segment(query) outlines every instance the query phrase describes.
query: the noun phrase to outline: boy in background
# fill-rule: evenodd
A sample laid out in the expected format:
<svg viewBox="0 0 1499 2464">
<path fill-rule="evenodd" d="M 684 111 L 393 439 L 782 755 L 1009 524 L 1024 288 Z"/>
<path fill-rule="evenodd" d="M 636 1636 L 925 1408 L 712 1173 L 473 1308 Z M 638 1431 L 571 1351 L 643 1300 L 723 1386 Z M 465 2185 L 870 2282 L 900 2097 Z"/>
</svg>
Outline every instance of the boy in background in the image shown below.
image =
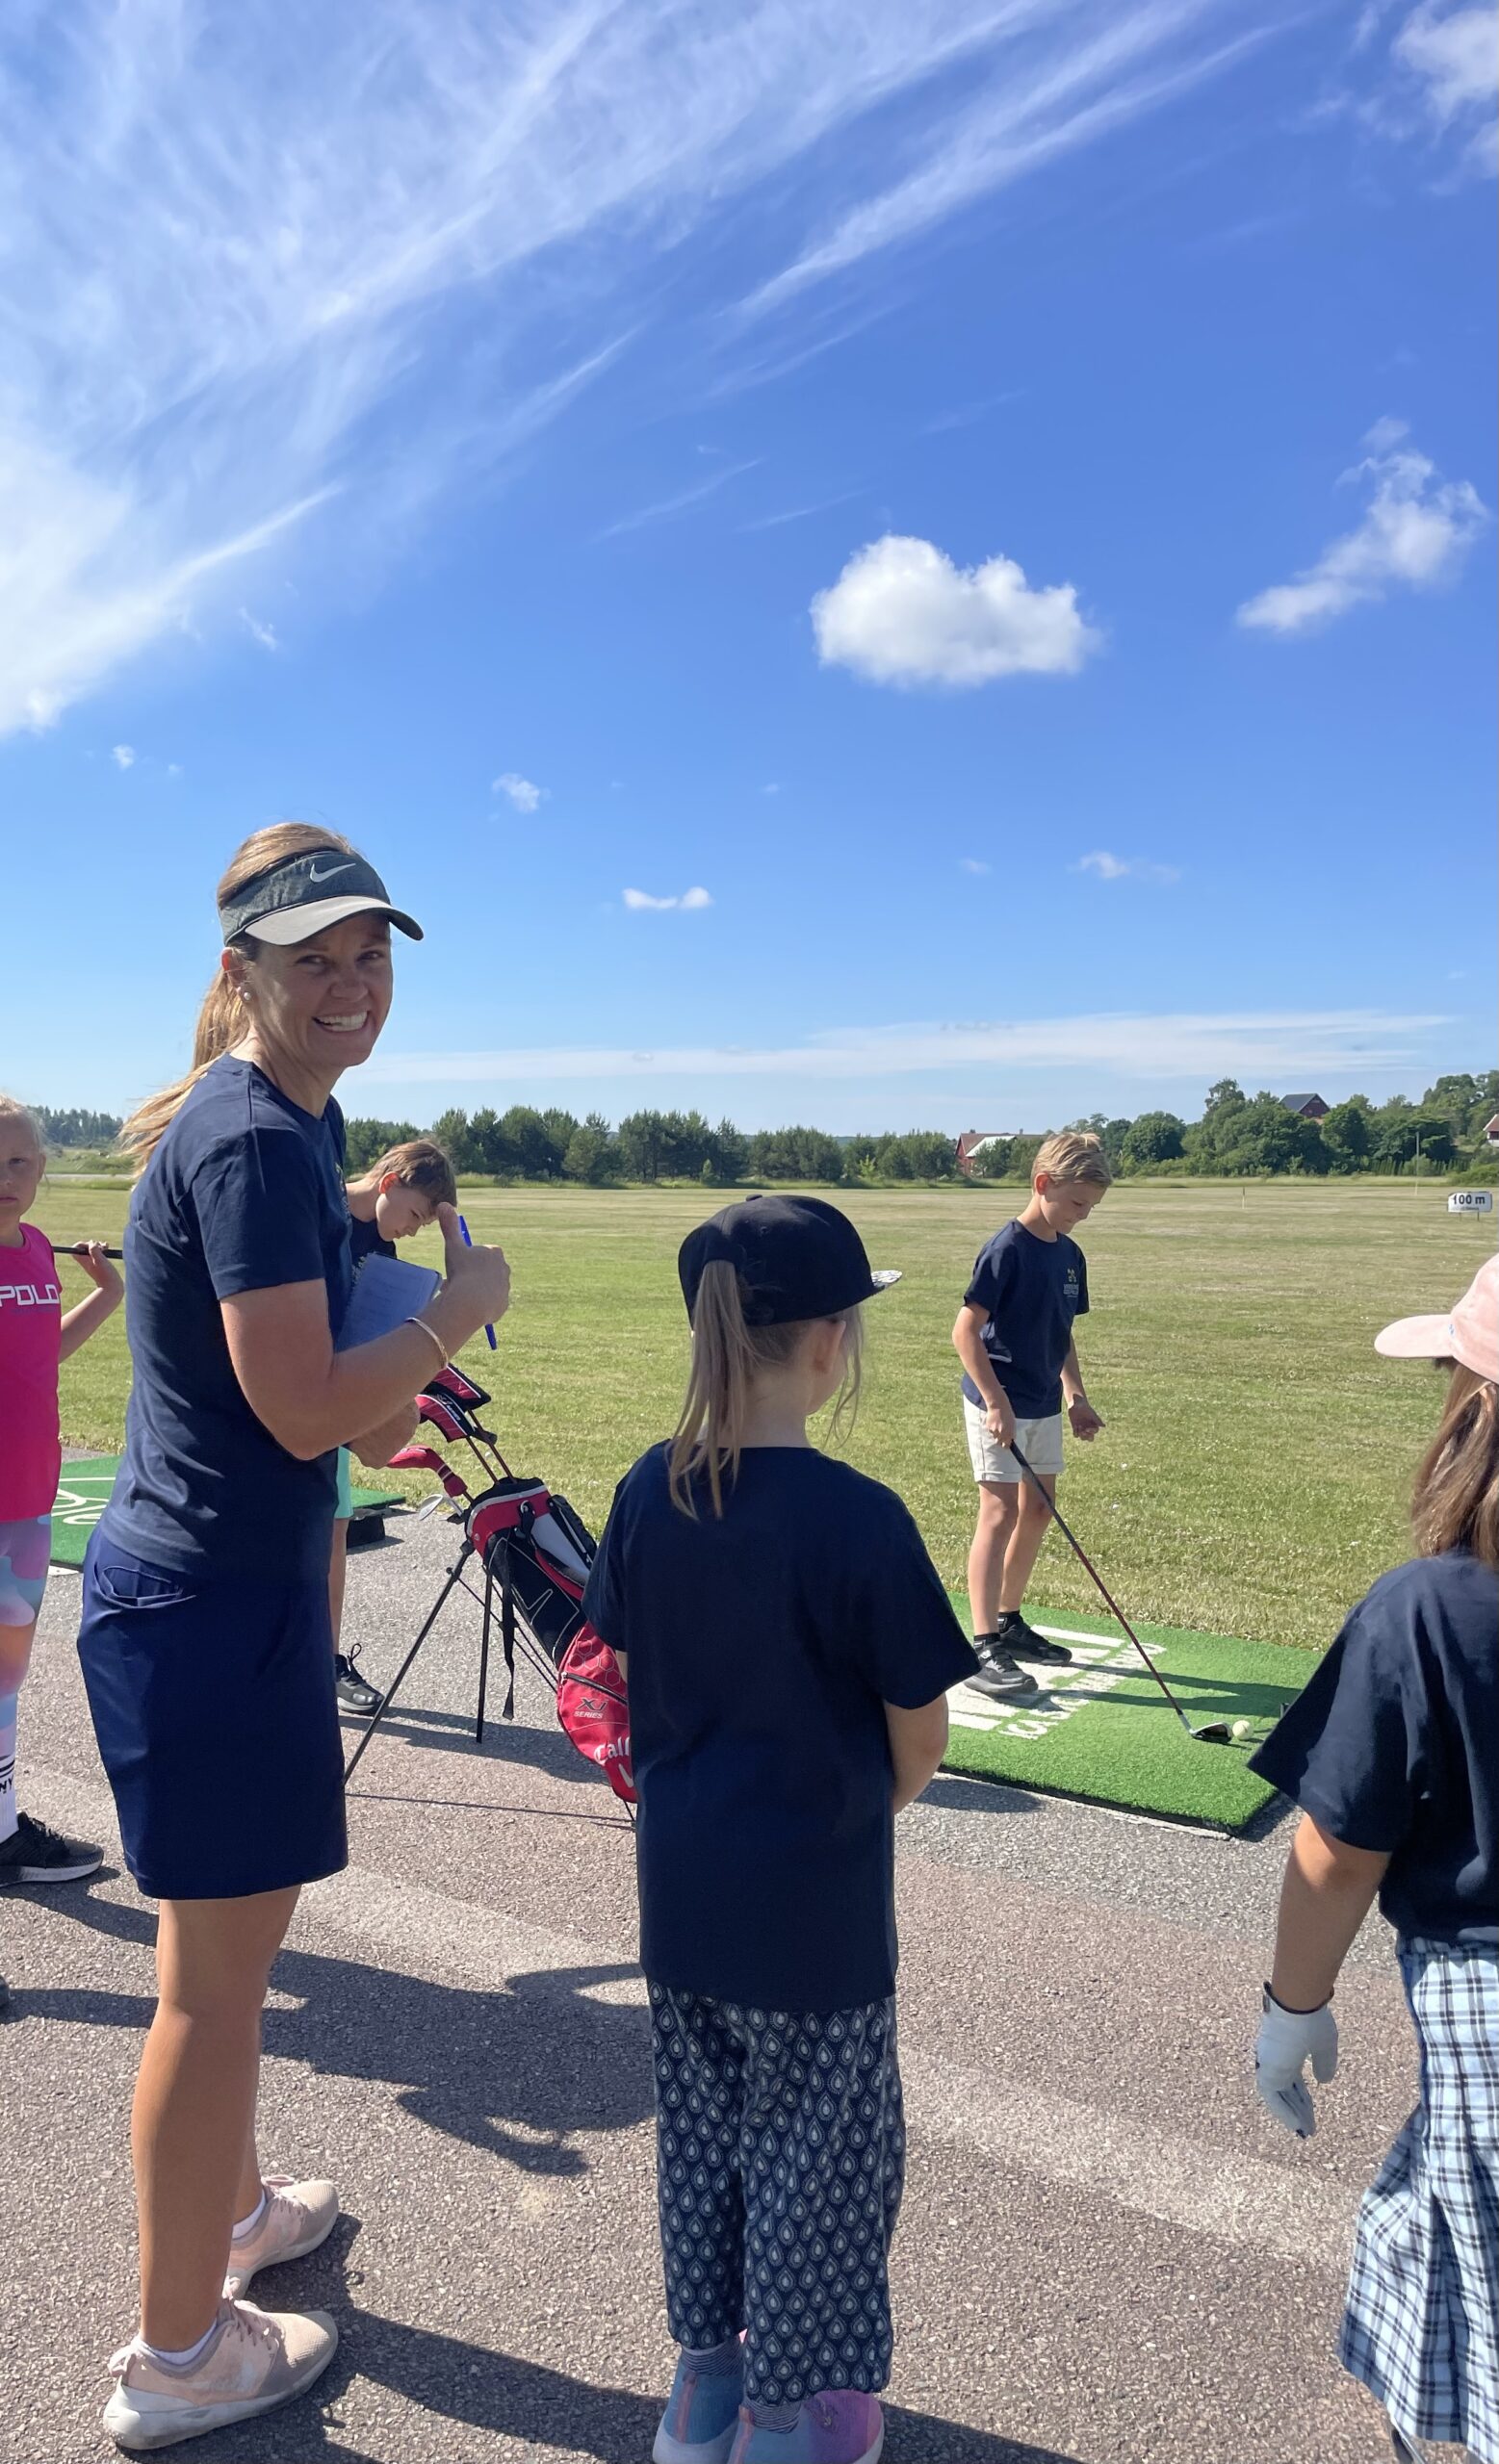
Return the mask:
<svg viewBox="0 0 1499 2464">
<path fill-rule="evenodd" d="M 434 1142 L 420 1137 L 393 1147 L 363 1174 L 346 1183 L 350 1219 L 350 1246 L 355 1271 L 371 1253 L 394 1258 L 397 1245 L 434 1221 L 439 1203 L 456 1204 L 456 1185 L 449 1158 Z M 374 1716 L 384 1697 L 357 1672 L 358 1647 L 342 1649 L 341 1634 L 352 1482 L 349 1450 L 340 1448 L 329 1581 L 330 1609 L 334 1645 L 337 1698 L 342 1709 L 362 1717 Z"/>
<path fill-rule="evenodd" d="M 1030 1202 L 981 1249 L 954 1326 L 953 1343 L 964 1368 L 964 1417 L 980 1508 L 967 1569 L 975 1651 L 984 1668 L 973 1687 L 1005 1704 L 1033 1700 L 1040 1689 L 1021 1661 L 1066 1664 L 1072 1654 L 1026 1625 L 1021 1604 L 1051 1515 L 1009 1450 L 1018 1442 L 1050 1499 L 1063 1462 L 1063 1406 L 1075 1436 L 1090 1441 L 1104 1424 L 1086 1399 L 1073 1331 L 1073 1320 L 1089 1307 L 1085 1259 L 1073 1236 L 1111 1185 L 1112 1173 L 1097 1137 L 1065 1131 L 1046 1138 L 1034 1160 Z"/>
</svg>

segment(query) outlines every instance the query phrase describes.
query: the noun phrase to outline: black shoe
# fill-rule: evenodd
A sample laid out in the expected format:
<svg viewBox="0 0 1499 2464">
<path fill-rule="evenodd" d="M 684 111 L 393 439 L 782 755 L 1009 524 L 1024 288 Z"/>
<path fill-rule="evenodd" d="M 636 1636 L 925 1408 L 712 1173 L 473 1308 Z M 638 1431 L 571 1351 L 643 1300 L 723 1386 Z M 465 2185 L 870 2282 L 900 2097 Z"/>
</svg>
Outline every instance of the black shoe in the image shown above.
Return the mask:
<svg viewBox="0 0 1499 2464">
<path fill-rule="evenodd" d="M 1004 1704 L 1027 1704 L 1040 1699 L 1042 1689 L 1030 1675 L 1019 1665 L 1009 1651 L 989 1635 L 975 1639 L 974 1649 L 981 1662 L 980 1674 L 966 1681 L 970 1690 Z"/>
<path fill-rule="evenodd" d="M 1000 1614 L 995 1635 L 1001 1649 L 1016 1656 L 1049 1665 L 1069 1665 L 1073 1656 L 1068 1648 L 1041 1634 L 1027 1624 L 1021 1612 L 1014 1611 Z"/>
<path fill-rule="evenodd" d="M 379 1708 L 383 1700 L 381 1692 L 361 1678 L 355 1666 L 355 1655 L 341 1653 L 335 1655 L 335 1691 L 340 1707 L 355 1715 L 366 1717 L 373 1716 Z"/>
<path fill-rule="evenodd" d="M 0 1887 L 20 1884 L 68 1884 L 94 1874 L 103 1863 L 103 1851 L 89 1844 L 67 1838 L 22 1811 L 14 1834 L 0 1845 Z"/>
</svg>

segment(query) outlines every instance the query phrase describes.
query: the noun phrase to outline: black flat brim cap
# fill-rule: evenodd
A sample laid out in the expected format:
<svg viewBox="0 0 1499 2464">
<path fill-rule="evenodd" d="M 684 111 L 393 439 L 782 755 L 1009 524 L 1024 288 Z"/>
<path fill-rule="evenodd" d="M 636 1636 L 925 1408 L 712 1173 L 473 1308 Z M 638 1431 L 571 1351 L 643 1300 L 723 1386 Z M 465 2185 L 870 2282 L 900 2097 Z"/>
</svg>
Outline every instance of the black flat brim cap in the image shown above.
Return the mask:
<svg viewBox="0 0 1499 2464">
<path fill-rule="evenodd" d="M 871 1270 L 861 1237 L 849 1219 L 827 1201 L 804 1195 L 755 1196 L 728 1208 L 689 1234 L 679 1251 L 679 1277 L 690 1320 L 704 1270 L 710 1263 L 730 1263 L 737 1273 L 745 1322 L 754 1326 L 833 1318 L 869 1299 L 900 1278 L 897 1270 Z"/>
</svg>

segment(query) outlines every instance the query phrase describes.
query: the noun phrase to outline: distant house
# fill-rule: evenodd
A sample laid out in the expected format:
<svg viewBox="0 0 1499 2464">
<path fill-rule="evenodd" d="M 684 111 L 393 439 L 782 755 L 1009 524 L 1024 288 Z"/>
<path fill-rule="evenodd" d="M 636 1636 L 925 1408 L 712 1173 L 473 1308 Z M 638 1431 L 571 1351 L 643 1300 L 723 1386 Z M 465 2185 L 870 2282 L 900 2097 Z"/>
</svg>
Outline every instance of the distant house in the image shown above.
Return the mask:
<svg viewBox="0 0 1499 2464">
<path fill-rule="evenodd" d="M 1007 1143 L 1013 1137 L 1022 1134 L 1019 1132 L 985 1133 L 970 1131 L 960 1135 L 956 1142 L 956 1160 L 960 1174 L 969 1177 L 973 1176 L 973 1158 L 995 1143 Z"/>
<path fill-rule="evenodd" d="M 1490 1146 L 1499 1146 L 1499 1113 L 1487 1121 L 1484 1134 L 1486 1142 Z"/>
<path fill-rule="evenodd" d="M 1317 1092 L 1292 1092 L 1282 1096 L 1281 1101 L 1284 1108 L 1297 1116 L 1313 1121 L 1319 1121 L 1326 1117 L 1331 1108 Z"/>
</svg>

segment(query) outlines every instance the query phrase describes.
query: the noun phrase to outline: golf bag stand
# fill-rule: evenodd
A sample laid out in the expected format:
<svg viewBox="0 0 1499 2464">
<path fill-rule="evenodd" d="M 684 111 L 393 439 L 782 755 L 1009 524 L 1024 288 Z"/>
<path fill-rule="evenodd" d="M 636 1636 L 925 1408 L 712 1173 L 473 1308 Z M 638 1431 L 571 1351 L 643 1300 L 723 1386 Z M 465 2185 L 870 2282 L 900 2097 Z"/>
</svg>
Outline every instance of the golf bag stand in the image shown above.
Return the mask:
<svg viewBox="0 0 1499 2464">
<path fill-rule="evenodd" d="M 455 1588 L 469 1588 L 464 1578 L 470 1560 L 478 1553 L 472 1538 L 466 1530 L 459 1551 L 434 1604 L 344 1768 L 344 1784 L 346 1787 L 375 1732 L 393 1705 L 398 1692 Z M 483 1744 L 488 1670 L 496 1582 L 492 1568 L 486 1565 L 481 1606 L 480 1652 L 474 1736 L 475 1745 Z M 507 1569 L 500 1583 L 502 1638 L 508 1666 L 513 1659 L 515 1606 Z"/>
</svg>

